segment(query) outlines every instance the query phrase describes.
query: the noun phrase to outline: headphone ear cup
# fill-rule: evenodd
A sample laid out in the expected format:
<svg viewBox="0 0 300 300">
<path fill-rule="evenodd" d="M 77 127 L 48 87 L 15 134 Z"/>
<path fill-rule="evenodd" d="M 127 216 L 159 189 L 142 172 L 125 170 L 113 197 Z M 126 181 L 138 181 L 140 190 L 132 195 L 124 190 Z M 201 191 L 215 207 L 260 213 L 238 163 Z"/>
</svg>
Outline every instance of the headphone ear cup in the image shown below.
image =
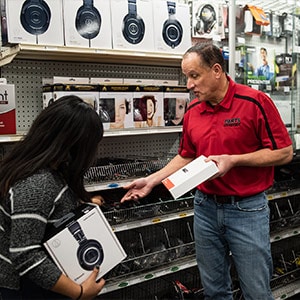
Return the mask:
<svg viewBox="0 0 300 300">
<path fill-rule="evenodd" d="M 143 19 L 136 15 L 132 14 L 128 14 L 124 17 L 122 31 L 124 37 L 129 43 L 133 44 L 137 44 L 141 42 L 144 36 L 145 30 L 145 25 Z"/>
<path fill-rule="evenodd" d="M 93 269 L 96 265 L 100 265 L 103 261 L 104 257 L 103 249 L 99 242 L 95 240 L 87 240 L 81 243 L 80 243 L 79 247 L 77 251 L 77 257 L 80 265 L 83 269 L 88 270 L 93 270 Z"/>
<path fill-rule="evenodd" d="M 176 20 L 171 20 L 169 19 L 164 22 L 162 34 L 163 36 L 163 38 L 166 44 L 172 48 L 174 48 L 180 44 L 182 39 L 183 31 L 181 24 Z"/>
<path fill-rule="evenodd" d="M 75 23 L 76 29 L 81 36 L 86 39 L 93 39 L 99 34 L 101 25 L 101 16 L 98 10 L 94 7 L 88 7 L 84 5 L 78 9 L 76 16 Z"/>
<path fill-rule="evenodd" d="M 45 1 L 42 1 L 38 2 L 30 0 L 26 0 L 23 4 L 21 9 L 21 13 L 20 20 L 23 27 L 28 33 L 35 35 L 37 35 L 45 33 L 48 29 L 50 22 L 51 16 L 51 12 L 49 7 Z"/>
</svg>

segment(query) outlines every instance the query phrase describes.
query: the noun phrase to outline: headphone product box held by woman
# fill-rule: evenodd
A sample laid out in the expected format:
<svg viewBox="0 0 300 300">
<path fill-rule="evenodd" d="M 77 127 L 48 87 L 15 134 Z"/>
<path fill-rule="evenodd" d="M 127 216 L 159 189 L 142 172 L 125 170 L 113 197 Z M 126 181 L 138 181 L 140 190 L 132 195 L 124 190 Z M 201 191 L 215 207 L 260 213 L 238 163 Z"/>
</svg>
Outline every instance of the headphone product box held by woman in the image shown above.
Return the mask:
<svg viewBox="0 0 300 300">
<path fill-rule="evenodd" d="M 126 258 L 126 254 L 102 212 L 98 206 L 91 204 L 82 204 L 82 205 L 53 224 L 53 226 L 48 230 L 46 240 L 44 246 L 54 261 L 61 270 L 65 274 L 75 282 L 79 284 L 86 280 L 95 266 L 100 266 L 100 270 L 97 279 L 101 278 L 109 271 L 124 259 Z"/>
</svg>

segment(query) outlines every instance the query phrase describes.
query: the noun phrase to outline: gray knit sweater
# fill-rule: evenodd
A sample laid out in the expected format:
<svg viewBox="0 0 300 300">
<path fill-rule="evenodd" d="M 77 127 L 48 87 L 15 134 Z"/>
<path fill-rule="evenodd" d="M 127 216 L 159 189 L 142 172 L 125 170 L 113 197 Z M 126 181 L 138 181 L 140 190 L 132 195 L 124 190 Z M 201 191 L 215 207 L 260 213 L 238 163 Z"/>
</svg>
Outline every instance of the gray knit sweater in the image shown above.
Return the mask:
<svg viewBox="0 0 300 300">
<path fill-rule="evenodd" d="M 60 276 L 61 272 L 49 257 L 46 251 L 43 247 L 43 240 L 47 224 L 53 223 L 66 214 L 76 206 L 77 201 L 70 190 L 58 174 L 47 170 L 43 170 L 21 181 L 20 181 L 10 188 L 9 193 L 6 199 L 6 205 L 0 205 L 0 286 L 5 288 L 18 289 L 20 285 L 20 276 L 26 276 L 40 286 L 46 289 L 52 288 Z"/>
</svg>

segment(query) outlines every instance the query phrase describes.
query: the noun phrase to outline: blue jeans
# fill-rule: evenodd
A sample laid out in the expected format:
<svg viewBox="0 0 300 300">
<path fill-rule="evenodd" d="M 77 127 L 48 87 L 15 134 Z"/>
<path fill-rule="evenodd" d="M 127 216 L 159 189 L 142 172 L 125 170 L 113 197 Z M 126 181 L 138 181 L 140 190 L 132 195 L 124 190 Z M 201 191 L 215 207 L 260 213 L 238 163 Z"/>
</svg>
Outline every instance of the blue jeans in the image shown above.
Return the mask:
<svg viewBox="0 0 300 300">
<path fill-rule="evenodd" d="M 239 283 L 245 300 L 273 300 L 270 286 L 270 282 L 273 270 L 270 242 L 269 227 L 269 209 L 267 200 L 264 193 L 245 198 L 241 201 L 228 204 L 219 204 L 211 197 L 197 191 L 194 200 L 194 228 L 197 262 L 204 291 L 205 299 L 218 300 L 232 300 L 232 285 L 230 273 L 231 259 L 230 254 L 232 254 L 232 259 L 238 274 Z"/>
</svg>

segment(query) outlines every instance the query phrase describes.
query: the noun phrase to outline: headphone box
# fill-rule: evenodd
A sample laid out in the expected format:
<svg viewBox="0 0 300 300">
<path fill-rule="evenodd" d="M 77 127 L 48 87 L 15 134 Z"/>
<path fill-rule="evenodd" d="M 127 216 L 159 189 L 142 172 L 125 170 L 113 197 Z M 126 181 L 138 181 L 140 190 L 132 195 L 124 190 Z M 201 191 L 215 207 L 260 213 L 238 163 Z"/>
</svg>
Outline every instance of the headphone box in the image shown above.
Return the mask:
<svg viewBox="0 0 300 300">
<path fill-rule="evenodd" d="M 132 101 L 134 88 L 135 86 L 123 84 L 118 85 L 114 84 L 101 84 L 100 87 L 99 112 L 100 117 L 103 123 L 104 129 L 111 130 L 115 129 L 120 130 L 134 127 L 133 118 Z"/>
<path fill-rule="evenodd" d="M 64 0 L 63 3 L 64 18 L 65 38 L 65 45 L 67 46 L 91 48 L 112 49 L 111 24 L 110 1 L 74 0 Z"/>
<path fill-rule="evenodd" d="M 133 110 L 134 124 L 135 128 L 155 127 L 159 127 L 164 126 L 163 115 L 163 87 L 154 85 L 137 85 L 133 94 Z"/>
<path fill-rule="evenodd" d="M 113 49 L 124 50 L 136 50 L 149 52 L 154 51 L 153 28 L 153 20 L 152 16 L 154 12 L 152 10 L 152 0 L 111 0 L 112 33 L 113 45 Z"/>
<path fill-rule="evenodd" d="M 8 84 L 6 83 L 6 79 L 2 78 L 0 80 L 0 134 L 16 134 L 16 114 L 15 91 L 15 86 L 12 84 Z"/>
<path fill-rule="evenodd" d="M 163 52 L 179 54 L 183 54 L 191 45 L 190 13 L 189 5 L 175 0 L 174 1 L 160 0 L 153 0 L 153 4 L 154 42 L 155 52 Z"/>
<path fill-rule="evenodd" d="M 164 106 L 164 118 L 165 126 L 179 126 L 183 125 L 183 118 L 185 113 L 187 109 L 188 104 L 190 101 L 190 93 L 186 86 L 163 86 L 164 92 L 163 96 Z"/>
<path fill-rule="evenodd" d="M 44 245 L 49 254 L 56 264 L 62 271 L 66 275 L 75 282 L 79 284 L 86 280 L 95 266 L 99 264 L 100 270 L 97 279 L 101 278 L 114 267 L 126 258 L 126 254 L 120 243 L 101 210 L 97 205 L 91 204 L 83 204 L 53 224 L 47 232 L 47 236 Z"/>
<path fill-rule="evenodd" d="M 174 199 L 178 198 L 191 190 L 197 186 L 210 178 L 218 172 L 218 169 L 216 165 L 213 161 L 205 162 L 205 156 L 201 155 L 201 156 L 195 159 L 191 162 L 166 178 L 162 182 L 172 195 Z"/>
<path fill-rule="evenodd" d="M 213 3 L 213 1 L 202 0 L 193 1 L 192 12 L 193 10 L 192 19 L 192 36 L 195 38 L 217 39 L 218 40 L 224 35 L 222 32 L 222 27 L 223 25 L 221 21 L 223 13 L 223 8 L 222 10 L 222 15 L 220 9 L 222 4 L 218 3 Z M 221 28 L 218 27 L 221 23 Z M 226 18 L 226 11 L 225 16 Z"/>
<path fill-rule="evenodd" d="M 50 45 L 61 46 L 64 44 L 63 35 L 62 8 L 62 0 L 42 0 L 38 1 L 30 0 L 23 1 L 17 0 L 6 0 L 7 30 L 9 44 L 10 43 L 38 44 L 45 45 Z"/>
<path fill-rule="evenodd" d="M 99 113 L 99 85 L 74 83 L 67 84 L 59 83 L 54 83 L 53 86 L 53 101 L 56 101 L 58 98 L 69 95 L 75 95 L 83 99 L 85 102 L 90 104 L 94 108 L 97 113 Z"/>
</svg>

